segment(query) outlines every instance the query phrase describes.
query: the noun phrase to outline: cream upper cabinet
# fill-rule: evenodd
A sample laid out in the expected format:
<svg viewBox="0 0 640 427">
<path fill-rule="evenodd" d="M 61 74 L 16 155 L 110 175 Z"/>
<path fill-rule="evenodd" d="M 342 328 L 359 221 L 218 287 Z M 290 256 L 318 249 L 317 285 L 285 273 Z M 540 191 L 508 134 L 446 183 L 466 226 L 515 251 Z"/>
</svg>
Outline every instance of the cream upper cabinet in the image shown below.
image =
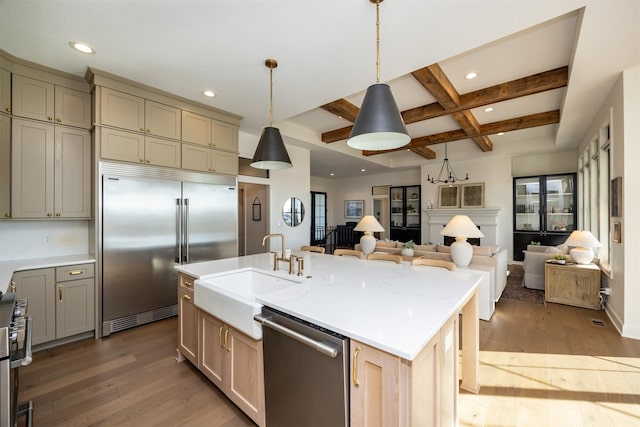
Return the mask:
<svg viewBox="0 0 640 427">
<path fill-rule="evenodd" d="M 181 110 L 176 108 L 108 88 L 101 88 L 100 123 L 107 126 L 111 126 L 132 131 L 141 132 L 152 135 L 180 140 L 181 134 Z"/>
<path fill-rule="evenodd" d="M 182 122 L 183 126 L 182 133 L 182 141 L 218 149 L 236 152 L 238 148 L 237 135 L 238 131 L 237 126 L 216 120 L 211 118 L 187 111 L 182 111 Z"/>
<path fill-rule="evenodd" d="M 182 155 L 180 142 L 150 137 L 139 134 L 107 128 L 101 128 L 100 133 L 100 155 L 102 158 L 123 161 L 157 165 L 171 167 L 180 168 Z"/>
<path fill-rule="evenodd" d="M 11 122 L 10 116 L 0 115 L 0 219 L 5 218 L 11 218 L 11 212 L 10 201 L 11 195 L 11 132 L 10 130 Z"/>
<path fill-rule="evenodd" d="M 136 96 L 106 88 L 101 88 L 100 120 L 101 124 L 116 127 L 133 131 L 145 132 L 144 121 L 144 99 Z"/>
<path fill-rule="evenodd" d="M 238 158 L 237 154 L 209 149 L 204 147 L 188 144 L 182 144 L 182 168 L 200 171 L 224 174 L 237 175 L 238 171 Z"/>
<path fill-rule="evenodd" d="M 148 100 L 145 100 L 145 132 L 149 134 L 179 140 L 181 137 L 181 110 L 176 108 Z"/>
<path fill-rule="evenodd" d="M 89 218 L 91 202 L 91 141 L 89 132 L 77 129 L 58 127 L 43 123 L 14 119 L 12 140 L 11 205 L 13 218 Z"/>
<path fill-rule="evenodd" d="M 0 112 L 9 113 L 11 112 L 11 74 L 8 70 L 0 69 Z"/>
<path fill-rule="evenodd" d="M 68 126 L 80 127 L 87 129 L 91 128 L 91 94 L 60 86 L 55 86 L 55 119 L 56 123 Z"/>
<path fill-rule="evenodd" d="M 79 127 L 87 129 L 91 127 L 91 94 L 41 81 L 14 74 L 12 85 L 12 109 L 13 115 L 23 117 L 70 126 Z"/>
</svg>

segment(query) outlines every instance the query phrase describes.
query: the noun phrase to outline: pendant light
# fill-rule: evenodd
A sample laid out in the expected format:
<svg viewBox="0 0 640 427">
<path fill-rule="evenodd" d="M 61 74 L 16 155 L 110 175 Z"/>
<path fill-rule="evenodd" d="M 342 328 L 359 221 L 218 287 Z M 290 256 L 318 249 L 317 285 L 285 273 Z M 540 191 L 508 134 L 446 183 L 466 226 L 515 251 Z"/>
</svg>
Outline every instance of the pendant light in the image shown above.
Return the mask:
<svg viewBox="0 0 640 427">
<path fill-rule="evenodd" d="M 356 149 L 367 150 L 382 150 L 398 148 L 408 144 L 411 140 L 394 99 L 389 86 L 380 82 L 380 30 L 379 5 L 384 0 L 368 0 L 376 5 L 376 83 L 368 88 L 364 99 L 346 145 Z"/>
<path fill-rule="evenodd" d="M 457 181 L 464 181 L 469 179 L 468 172 L 463 180 L 456 176 L 455 172 L 449 162 L 447 149 L 447 145 L 445 142 L 445 156 L 444 161 L 437 178 L 428 175 L 427 181 L 433 184 L 440 183 L 454 183 Z"/>
<path fill-rule="evenodd" d="M 292 164 L 280 133 L 279 129 L 272 126 L 273 122 L 273 81 L 272 77 L 273 69 L 278 66 L 277 60 L 273 59 L 265 59 L 265 66 L 270 69 L 270 97 L 269 126 L 264 128 L 250 166 L 260 169 L 282 169 L 291 168 Z"/>
</svg>

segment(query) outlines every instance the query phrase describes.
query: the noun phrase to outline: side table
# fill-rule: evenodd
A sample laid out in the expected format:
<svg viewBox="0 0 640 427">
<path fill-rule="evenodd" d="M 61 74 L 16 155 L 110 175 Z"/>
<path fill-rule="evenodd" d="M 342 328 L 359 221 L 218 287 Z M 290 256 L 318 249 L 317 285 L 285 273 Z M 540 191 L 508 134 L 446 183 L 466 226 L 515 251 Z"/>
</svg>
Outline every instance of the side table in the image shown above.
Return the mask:
<svg viewBox="0 0 640 427">
<path fill-rule="evenodd" d="M 601 270 L 596 264 L 578 264 L 562 265 L 547 262 L 545 265 L 545 301 L 599 310 L 600 309 L 599 292 L 601 285 Z"/>
</svg>

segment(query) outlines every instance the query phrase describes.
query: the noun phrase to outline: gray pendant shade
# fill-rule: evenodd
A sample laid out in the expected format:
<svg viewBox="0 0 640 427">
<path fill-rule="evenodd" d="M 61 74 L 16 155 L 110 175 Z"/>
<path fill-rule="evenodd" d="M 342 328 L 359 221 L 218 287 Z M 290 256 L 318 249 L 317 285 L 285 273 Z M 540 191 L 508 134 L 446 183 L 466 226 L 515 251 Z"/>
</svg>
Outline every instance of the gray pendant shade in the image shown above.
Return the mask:
<svg viewBox="0 0 640 427">
<path fill-rule="evenodd" d="M 264 128 L 250 166 L 259 169 L 282 169 L 291 168 L 292 164 L 286 149 L 282 138 L 279 129 L 271 126 Z"/>
<path fill-rule="evenodd" d="M 408 144 L 411 140 L 389 87 L 387 84 L 377 83 L 368 88 L 359 113 L 353 126 L 352 131 L 347 143 L 352 148 L 364 150 L 382 150 L 398 148 Z"/>
</svg>

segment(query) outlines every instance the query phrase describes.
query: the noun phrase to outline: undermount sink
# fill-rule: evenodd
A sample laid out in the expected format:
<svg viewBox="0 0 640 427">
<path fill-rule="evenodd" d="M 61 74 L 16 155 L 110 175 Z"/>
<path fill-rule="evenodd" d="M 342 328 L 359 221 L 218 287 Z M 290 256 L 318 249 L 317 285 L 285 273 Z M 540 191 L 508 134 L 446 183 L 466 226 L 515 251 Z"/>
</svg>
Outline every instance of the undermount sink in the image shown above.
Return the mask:
<svg viewBox="0 0 640 427">
<path fill-rule="evenodd" d="M 252 317 L 261 312 L 262 304 L 256 302 L 255 297 L 299 284 L 301 282 L 252 268 L 230 271 L 210 278 L 196 280 L 194 286 L 194 301 L 195 305 L 214 316 L 255 339 L 262 339 L 262 328 Z"/>
</svg>

